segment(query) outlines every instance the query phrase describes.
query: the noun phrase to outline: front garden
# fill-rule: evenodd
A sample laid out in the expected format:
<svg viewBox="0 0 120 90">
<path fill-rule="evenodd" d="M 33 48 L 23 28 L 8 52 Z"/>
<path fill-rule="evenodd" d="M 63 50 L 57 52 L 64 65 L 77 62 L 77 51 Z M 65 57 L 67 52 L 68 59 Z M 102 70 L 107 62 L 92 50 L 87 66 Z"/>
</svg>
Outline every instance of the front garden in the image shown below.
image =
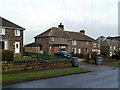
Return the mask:
<svg viewBox="0 0 120 90">
<path fill-rule="evenodd" d="M 54 77 L 64 75 L 68 75 L 78 73 L 89 72 L 85 69 L 79 67 L 77 68 L 70 67 L 73 65 L 71 65 L 71 61 L 67 58 L 54 56 L 46 55 L 41 55 L 41 54 L 39 55 L 35 53 L 28 53 L 25 55 L 29 54 L 28 56 L 18 57 L 14 57 L 14 55 L 12 51 L 6 50 L 4 52 L 3 50 L 1 57 L 2 55 L 2 83 L 5 84 L 15 83 L 20 81 L 24 81 L 38 79 Z"/>
</svg>

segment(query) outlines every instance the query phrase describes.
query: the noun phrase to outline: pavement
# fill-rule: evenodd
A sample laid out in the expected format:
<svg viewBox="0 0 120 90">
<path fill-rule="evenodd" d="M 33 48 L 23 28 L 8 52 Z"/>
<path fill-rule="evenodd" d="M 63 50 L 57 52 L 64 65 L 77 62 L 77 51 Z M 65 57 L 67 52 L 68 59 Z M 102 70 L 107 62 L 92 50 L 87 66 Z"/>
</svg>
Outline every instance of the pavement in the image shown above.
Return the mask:
<svg viewBox="0 0 120 90">
<path fill-rule="evenodd" d="M 99 65 L 93 64 L 89 64 L 85 62 L 80 62 L 79 68 L 80 67 L 85 68 L 90 71 L 103 71 L 111 69 L 114 69 L 116 67 L 111 67 L 104 65 Z"/>
<path fill-rule="evenodd" d="M 92 72 L 80 74 L 77 74 L 65 76 L 52 78 L 46 79 L 36 80 L 24 82 L 8 85 L 3 86 L 3 88 L 118 88 L 118 68 L 109 67 L 107 66 L 101 65 L 97 66 L 99 65 L 88 64 L 83 62 L 81 62 L 79 67 L 82 67 L 92 71 Z"/>
</svg>

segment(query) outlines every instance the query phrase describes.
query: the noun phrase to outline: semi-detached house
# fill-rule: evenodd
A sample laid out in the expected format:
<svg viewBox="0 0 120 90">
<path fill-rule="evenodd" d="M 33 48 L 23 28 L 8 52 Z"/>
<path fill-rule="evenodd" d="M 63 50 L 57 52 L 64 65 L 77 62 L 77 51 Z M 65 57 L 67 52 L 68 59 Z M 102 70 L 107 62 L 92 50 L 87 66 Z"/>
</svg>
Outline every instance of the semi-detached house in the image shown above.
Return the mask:
<svg viewBox="0 0 120 90">
<path fill-rule="evenodd" d="M 9 21 L 6 19 L 2 17 L 0 17 L 0 50 L 4 49 L 5 50 L 12 50 L 15 54 L 15 55 L 20 57 L 21 56 L 23 55 L 23 33 L 25 29 L 25 28 L 22 27 L 10 21 Z"/>
<path fill-rule="evenodd" d="M 90 37 L 86 35 L 85 36 L 85 31 L 83 30 L 79 31 L 81 32 L 76 32 L 68 31 L 64 30 L 64 24 L 63 26 L 61 22 L 59 26 L 58 24 L 58 27 L 53 27 L 42 33 L 34 37 L 35 38 L 35 42 L 29 44 L 25 46 L 26 51 L 33 51 L 39 53 L 42 51 L 43 51 L 43 53 L 51 55 L 55 55 L 53 54 L 57 51 L 55 50 L 65 50 L 69 52 L 70 53 L 75 53 L 73 54 L 80 53 L 84 53 L 82 54 L 93 52 L 98 52 L 96 53 L 100 54 L 100 45 L 97 41 Z"/>
</svg>

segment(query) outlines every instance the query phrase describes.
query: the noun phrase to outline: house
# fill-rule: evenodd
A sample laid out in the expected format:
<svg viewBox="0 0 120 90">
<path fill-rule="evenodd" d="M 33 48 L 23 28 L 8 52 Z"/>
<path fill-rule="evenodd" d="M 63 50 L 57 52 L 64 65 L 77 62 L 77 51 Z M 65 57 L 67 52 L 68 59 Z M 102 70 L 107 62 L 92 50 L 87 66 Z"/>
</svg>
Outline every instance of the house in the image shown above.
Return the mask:
<svg viewBox="0 0 120 90">
<path fill-rule="evenodd" d="M 105 39 L 106 41 L 106 37 L 102 36 L 101 36 L 96 39 L 99 43 L 100 43 L 104 41 Z"/>
<path fill-rule="evenodd" d="M 15 55 L 18 56 L 22 56 L 23 54 L 23 33 L 25 29 L 25 28 L 22 27 L 10 21 L 9 21 L 6 19 L 2 17 L 0 17 L 0 38 L 1 36 L 0 41 L 0 49 L 10 50 L 14 51 Z"/>
<path fill-rule="evenodd" d="M 58 27 L 53 27 L 42 33 L 34 37 L 35 39 L 35 43 L 39 43 L 40 45 L 39 47 L 43 46 L 42 47 L 43 53 L 47 54 L 54 55 L 54 54 L 56 51 L 57 50 L 66 50 L 67 52 L 76 54 L 77 53 L 84 53 L 82 54 L 93 52 L 98 52 L 96 53 L 100 54 L 100 45 L 97 41 L 90 37 L 86 35 L 85 36 L 85 32 L 86 31 L 82 30 L 79 32 L 73 32 L 64 30 L 64 24 L 63 26 L 61 22 L 59 26 L 58 24 Z M 27 48 L 31 46 L 27 45 L 24 47 Z"/>
<path fill-rule="evenodd" d="M 117 36 L 113 37 L 107 37 L 107 39 L 116 40 L 120 41 L 120 36 Z"/>
<path fill-rule="evenodd" d="M 119 46 L 120 41 L 116 40 L 112 40 L 114 39 L 110 40 L 112 39 L 108 39 L 104 40 L 101 44 L 101 54 L 102 54 L 109 57 L 110 56 L 114 55 L 116 50 L 120 47 Z"/>
</svg>

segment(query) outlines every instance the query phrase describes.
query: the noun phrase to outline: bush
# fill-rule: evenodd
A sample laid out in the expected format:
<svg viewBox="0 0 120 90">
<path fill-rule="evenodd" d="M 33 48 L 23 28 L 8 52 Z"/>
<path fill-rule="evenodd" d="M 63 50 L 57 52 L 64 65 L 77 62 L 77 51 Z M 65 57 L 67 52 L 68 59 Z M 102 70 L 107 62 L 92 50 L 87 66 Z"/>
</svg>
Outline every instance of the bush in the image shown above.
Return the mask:
<svg viewBox="0 0 120 90">
<path fill-rule="evenodd" d="M 36 59 L 37 58 L 36 55 L 32 55 L 31 57 L 32 59 Z"/>
<path fill-rule="evenodd" d="M 8 61 L 9 62 L 14 60 L 14 55 L 13 51 L 9 50 L 2 50 L 2 61 Z"/>
</svg>

